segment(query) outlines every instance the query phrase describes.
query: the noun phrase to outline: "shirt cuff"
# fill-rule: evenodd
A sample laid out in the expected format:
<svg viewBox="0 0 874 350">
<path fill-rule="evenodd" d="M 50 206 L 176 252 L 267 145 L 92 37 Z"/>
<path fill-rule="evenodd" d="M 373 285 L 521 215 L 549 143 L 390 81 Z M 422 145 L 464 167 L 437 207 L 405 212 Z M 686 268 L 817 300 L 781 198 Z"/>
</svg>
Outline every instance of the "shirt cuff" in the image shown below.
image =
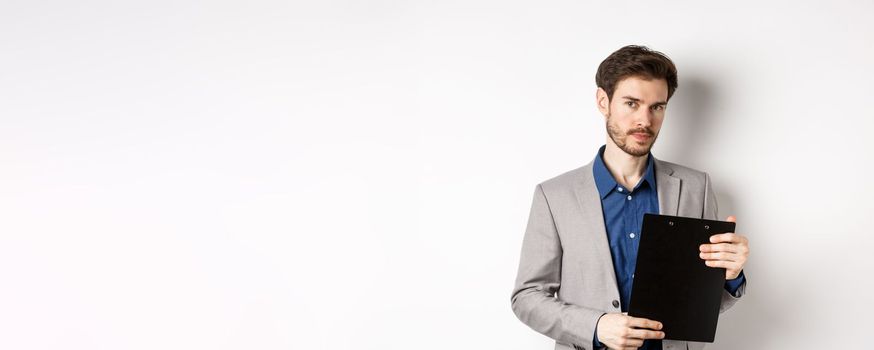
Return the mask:
<svg viewBox="0 0 874 350">
<path fill-rule="evenodd" d="M 736 295 L 736 292 L 745 281 L 745 276 L 742 270 L 737 278 L 730 280 L 726 280 L 724 287 L 726 291 L 728 291 L 732 295 Z"/>
</svg>

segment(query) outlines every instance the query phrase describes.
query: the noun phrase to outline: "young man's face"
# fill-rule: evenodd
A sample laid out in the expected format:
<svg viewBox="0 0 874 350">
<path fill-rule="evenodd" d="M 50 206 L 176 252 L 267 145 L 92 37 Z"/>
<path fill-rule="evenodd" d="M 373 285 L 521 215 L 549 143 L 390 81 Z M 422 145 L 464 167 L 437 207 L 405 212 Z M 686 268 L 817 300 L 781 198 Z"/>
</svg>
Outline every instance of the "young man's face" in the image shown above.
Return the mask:
<svg viewBox="0 0 874 350">
<path fill-rule="evenodd" d="M 606 118 L 607 131 L 610 139 L 615 145 L 626 153 L 633 156 L 645 156 L 651 149 L 657 137 L 664 118 L 668 95 L 667 81 L 660 79 L 652 79 L 648 80 L 640 77 L 627 77 L 618 82 L 611 101 L 603 89 L 598 88 L 597 101 L 599 109 Z"/>
</svg>

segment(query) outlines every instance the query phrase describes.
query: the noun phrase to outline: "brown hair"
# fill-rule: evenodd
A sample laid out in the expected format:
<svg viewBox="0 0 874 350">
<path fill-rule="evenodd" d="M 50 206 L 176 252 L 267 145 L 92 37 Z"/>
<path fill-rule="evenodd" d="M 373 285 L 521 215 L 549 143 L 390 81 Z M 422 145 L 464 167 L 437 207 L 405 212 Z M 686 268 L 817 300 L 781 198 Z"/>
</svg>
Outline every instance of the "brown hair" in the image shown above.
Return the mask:
<svg viewBox="0 0 874 350">
<path fill-rule="evenodd" d="M 612 100 L 613 93 L 618 82 L 627 77 L 635 76 L 647 79 L 664 79 L 667 83 L 669 100 L 678 86 L 677 79 L 677 71 L 675 66 L 669 58 L 660 52 L 652 50 L 644 46 L 628 45 L 614 52 L 599 65 L 595 78 L 597 86 L 605 90 L 608 96 L 608 100 Z"/>
</svg>

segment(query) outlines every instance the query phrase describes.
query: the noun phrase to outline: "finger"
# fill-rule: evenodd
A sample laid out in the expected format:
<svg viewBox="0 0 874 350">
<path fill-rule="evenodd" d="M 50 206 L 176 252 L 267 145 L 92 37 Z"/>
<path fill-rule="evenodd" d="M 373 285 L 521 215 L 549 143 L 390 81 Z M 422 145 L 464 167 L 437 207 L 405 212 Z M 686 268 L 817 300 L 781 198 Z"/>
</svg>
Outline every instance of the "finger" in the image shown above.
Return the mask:
<svg viewBox="0 0 874 350">
<path fill-rule="evenodd" d="M 644 339 L 660 339 L 664 338 L 664 332 L 644 329 L 632 329 L 629 333 L 629 338 Z"/>
<path fill-rule="evenodd" d="M 736 222 L 736 217 L 732 215 L 730 215 L 730 217 L 729 215 L 725 221 L 732 222 Z"/>
<path fill-rule="evenodd" d="M 740 264 L 739 264 L 735 262 L 719 260 L 707 260 L 706 259 L 705 264 L 710 267 L 720 268 L 733 269 L 737 270 L 740 269 Z"/>
<path fill-rule="evenodd" d="M 643 328 L 655 330 L 660 330 L 662 326 L 660 322 L 643 318 L 630 317 L 628 325 L 635 328 Z"/>
<path fill-rule="evenodd" d="M 631 338 L 623 338 L 618 341 L 620 346 L 624 348 L 628 348 L 635 349 L 643 345 L 643 340 L 639 339 Z"/>
<path fill-rule="evenodd" d="M 739 243 L 743 241 L 742 236 L 729 232 L 731 233 L 725 233 L 717 234 L 710 236 L 710 243 Z"/>
<path fill-rule="evenodd" d="M 713 235 L 709 238 L 711 243 L 728 243 L 736 245 L 748 245 L 748 241 L 747 237 L 741 234 L 734 232 L 727 232 Z"/>
<path fill-rule="evenodd" d="M 702 252 L 736 252 L 739 250 L 738 245 L 729 243 L 717 243 L 715 244 L 704 244 L 700 245 L 699 250 Z"/>
<path fill-rule="evenodd" d="M 735 253 L 716 252 L 714 253 L 702 253 L 704 252 L 698 254 L 702 259 L 706 260 L 715 261 L 725 261 L 738 262 L 742 257 Z"/>
</svg>

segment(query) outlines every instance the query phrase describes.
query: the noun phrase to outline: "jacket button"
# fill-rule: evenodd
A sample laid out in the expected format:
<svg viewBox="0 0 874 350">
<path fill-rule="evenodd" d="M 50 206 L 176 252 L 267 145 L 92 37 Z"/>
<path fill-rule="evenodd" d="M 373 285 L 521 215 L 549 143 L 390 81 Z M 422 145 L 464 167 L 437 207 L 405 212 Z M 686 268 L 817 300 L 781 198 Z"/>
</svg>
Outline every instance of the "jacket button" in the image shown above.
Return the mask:
<svg viewBox="0 0 874 350">
<path fill-rule="evenodd" d="M 614 308 L 618 308 L 620 304 L 618 300 L 614 300 L 613 299 L 612 304 Z"/>
</svg>

